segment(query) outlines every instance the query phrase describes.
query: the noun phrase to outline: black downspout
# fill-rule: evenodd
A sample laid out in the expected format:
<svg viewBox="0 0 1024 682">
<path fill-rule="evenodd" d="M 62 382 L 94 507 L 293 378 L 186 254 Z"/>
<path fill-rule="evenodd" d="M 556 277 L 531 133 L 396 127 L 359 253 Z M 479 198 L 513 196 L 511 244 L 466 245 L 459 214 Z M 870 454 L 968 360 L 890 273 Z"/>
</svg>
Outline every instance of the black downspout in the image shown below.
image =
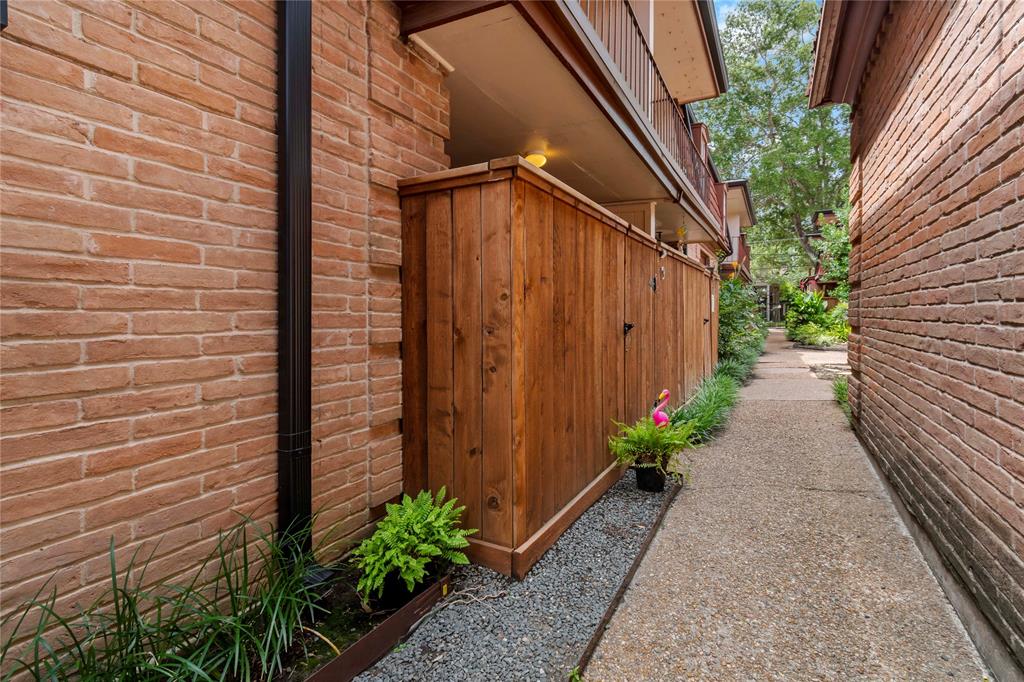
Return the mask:
<svg viewBox="0 0 1024 682">
<path fill-rule="evenodd" d="M 300 539 L 302 550 L 311 551 L 311 536 L 308 531 L 312 516 L 311 407 L 311 257 L 311 4 L 308 0 L 279 0 L 277 4 L 278 22 L 278 220 L 279 227 L 278 260 L 278 531 Z"/>
</svg>

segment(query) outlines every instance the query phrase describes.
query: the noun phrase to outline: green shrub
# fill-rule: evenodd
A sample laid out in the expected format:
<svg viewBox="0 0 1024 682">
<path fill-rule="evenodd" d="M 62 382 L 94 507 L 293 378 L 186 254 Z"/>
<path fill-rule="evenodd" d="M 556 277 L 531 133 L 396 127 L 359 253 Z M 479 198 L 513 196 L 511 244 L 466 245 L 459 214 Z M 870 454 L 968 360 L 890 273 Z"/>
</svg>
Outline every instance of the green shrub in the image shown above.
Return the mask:
<svg viewBox="0 0 1024 682">
<path fill-rule="evenodd" d="M 466 536 L 476 533 L 476 529 L 459 529 L 461 515 L 465 507 L 456 507 L 457 500 L 453 498 L 444 503 L 445 489 L 443 486 L 434 498 L 429 491 L 421 491 L 414 500 L 405 494 L 400 504 L 388 504 L 386 516 L 380 520 L 373 535 L 363 541 L 353 553 L 353 558 L 362 573 L 356 589 L 366 602 L 375 593 L 378 598 L 382 595 L 387 576 L 395 572 L 410 592 L 427 577 L 430 564 L 439 572 L 451 564 L 468 564 L 468 559 L 461 550 L 469 545 Z"/>
<path fill-rule="evenodd" d="M 786 318 L 786 334 L 788 339 L 807 345 L 818 346 L 828 346 L 846 342 L 850 333 L 850 328 L 847 320 L 848 314 L 847 303 L 841 302 L 829 310 L 825 300 L 820 292 L 805 292 L 797 290 L 789 294 Z"/>
<path fill-rule="evenodd" d="M 678 426 L 689 424 L 691 428 L 691 439 L 695 443 L 703 443 L 709 441 L 717 430 L 723 426 L 738 396 L 739 382 L 726 371 L 716 371 L 716 373 L 702 381 L 693 397 L 673 412 L 670 418 L 671 423 Z"/>
<path fill-rule="evenodd" d="M 693 427 L 688 424 L 657 426 L 649 415 L 632 425 L 615 422 L 619 429 L 619 434 L 609 439 L 609 449 L 615 456 L 619 464 L 641 468 L 657 468 L 662 474 L 677 475 L 671 465 L 672 457 L 684 449 L 693 447 L 690 437 Z"/>
<path fill-rule="evenodd" d="M 42 590 L 22 609 L 7 618 L 3 624 L 8 636 L 0 645 L 0 668 L 8 679 L 21 672 L 35 679 L 60 680 L 259 680 L 273 678 L 282 671 L 284 657 L 301 629 L 311 624 L 317 612 L 320 585 L 307 581 L 315 560 L 301 550 L 309 531 L 277 534 L 247 518 L 231 530 L 220 534 L 216 548 L 190 582 L 149 588 L 144 577 L 153 555 L 141 562 L 137 553 L 119 570 L 113 540 L 109 548 L 110 586 L 94 603 L 72 618 L 58 614 L 56 589 Z M 21 632 L 22 625 L 36 621 L 30 633 Z"/>
<path fill-rule="evenodd" d="M 821 292 L 807 292 L 796 289 L 791 292 L 787 299 L 787 309 L 785 317 L 785 323 L 788 338 L 793 330 L 807 324 L 814 324 L 823 328 L 827 326 L 827 304 Z"/>
<path fill-rule="evenodd" d="M 762 319 L 756 295 L 752 287 L 736 279 L 728 279 L 721 282 L 719 294 L 719 359 L 737 359 L 763 343 L 766 331 L 765 323 Z"/>
</svg>

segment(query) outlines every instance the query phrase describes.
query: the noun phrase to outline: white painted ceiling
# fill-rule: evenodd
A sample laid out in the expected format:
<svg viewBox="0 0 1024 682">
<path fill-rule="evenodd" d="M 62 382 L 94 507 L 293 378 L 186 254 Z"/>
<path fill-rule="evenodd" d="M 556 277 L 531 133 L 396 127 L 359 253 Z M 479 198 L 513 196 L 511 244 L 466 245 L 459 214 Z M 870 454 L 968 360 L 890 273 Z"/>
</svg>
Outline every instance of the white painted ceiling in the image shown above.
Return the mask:
<svg viewBox="0 0 1024 682">
<path fill-rule="evenodd" d="M 600 203 L 649 199 L 669 199 L 665 189 L 554 54 L 514 8 L 508 5 L 418 33 L 419 37 L 455 68 L 445 81 L 451 96 L 451 138 L 448 149 L 454 168 L 538 149 L 549 157 L 543 169 Z"/>
</svg>

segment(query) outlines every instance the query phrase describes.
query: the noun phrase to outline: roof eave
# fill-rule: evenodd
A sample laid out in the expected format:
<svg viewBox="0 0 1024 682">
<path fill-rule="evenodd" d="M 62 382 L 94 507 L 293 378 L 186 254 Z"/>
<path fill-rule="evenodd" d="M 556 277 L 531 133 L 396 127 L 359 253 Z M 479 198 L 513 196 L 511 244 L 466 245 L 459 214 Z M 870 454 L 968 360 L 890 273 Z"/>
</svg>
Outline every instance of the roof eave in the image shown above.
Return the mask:
<svg viewBox="0 0 1024 682">
<path fill-rule="evenodd" d="M 728 89 L 728 76 L 718 31 L 716 13 L 713 0 L 697 0 L 697 5 L 704 33 L 707 41 L 711 62 L 719 92 L 724 94 Z"/>
<path fill-rule="evenodd" d="M 810 108 L 837 103 L 853 104 L 855 100 L 882 22 L 889 9 L 889 0 L 870 2 L 853 2 L 849 0 L 824 0 L 818 34 L 815 43 L 813 70 L 808 90 Z"/>
<path fill-rule="evenodd" d="M 728 188 L 737 187 L 742 189 L 743 194 L 749 218 L 749 223 L 748 227 L 755 225 L 757 221 L 752 199 L 749 189 L 749 184 L 748 179 L 734 179 L 729 180 L 725 183 Z"/>
</svg>

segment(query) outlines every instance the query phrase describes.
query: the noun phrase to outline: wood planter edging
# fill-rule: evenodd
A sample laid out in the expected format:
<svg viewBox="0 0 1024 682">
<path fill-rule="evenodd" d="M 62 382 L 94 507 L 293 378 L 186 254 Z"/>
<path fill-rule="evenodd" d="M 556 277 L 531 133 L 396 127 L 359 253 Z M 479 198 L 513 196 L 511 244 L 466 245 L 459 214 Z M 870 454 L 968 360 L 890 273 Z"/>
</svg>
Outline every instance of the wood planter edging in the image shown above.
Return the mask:
<svg viewBox="0 0 1024 682">
<path fill-rule="evenodd" d="M 613 463 L 540 528 L 537 532 L 512 552 L 512 575 L 519 580 L 523 580 L 530 569 L 570 526 L 576 520 L 599 498 L 622 477 L 624 470 L 619 464 Z"/>
<path fill-rule="evenodd" d="M 448 594 L 450 585 L 450 576 L 445 575 L 414 597 L 407 603 L 365 635 L 344 650 L 336 657 L 315 671 L 307 678 L 308 682 L 348 682 L 374 664 L 409 635 L 416 624 L 432 610 L 433 606 Z"/>
</svg>

